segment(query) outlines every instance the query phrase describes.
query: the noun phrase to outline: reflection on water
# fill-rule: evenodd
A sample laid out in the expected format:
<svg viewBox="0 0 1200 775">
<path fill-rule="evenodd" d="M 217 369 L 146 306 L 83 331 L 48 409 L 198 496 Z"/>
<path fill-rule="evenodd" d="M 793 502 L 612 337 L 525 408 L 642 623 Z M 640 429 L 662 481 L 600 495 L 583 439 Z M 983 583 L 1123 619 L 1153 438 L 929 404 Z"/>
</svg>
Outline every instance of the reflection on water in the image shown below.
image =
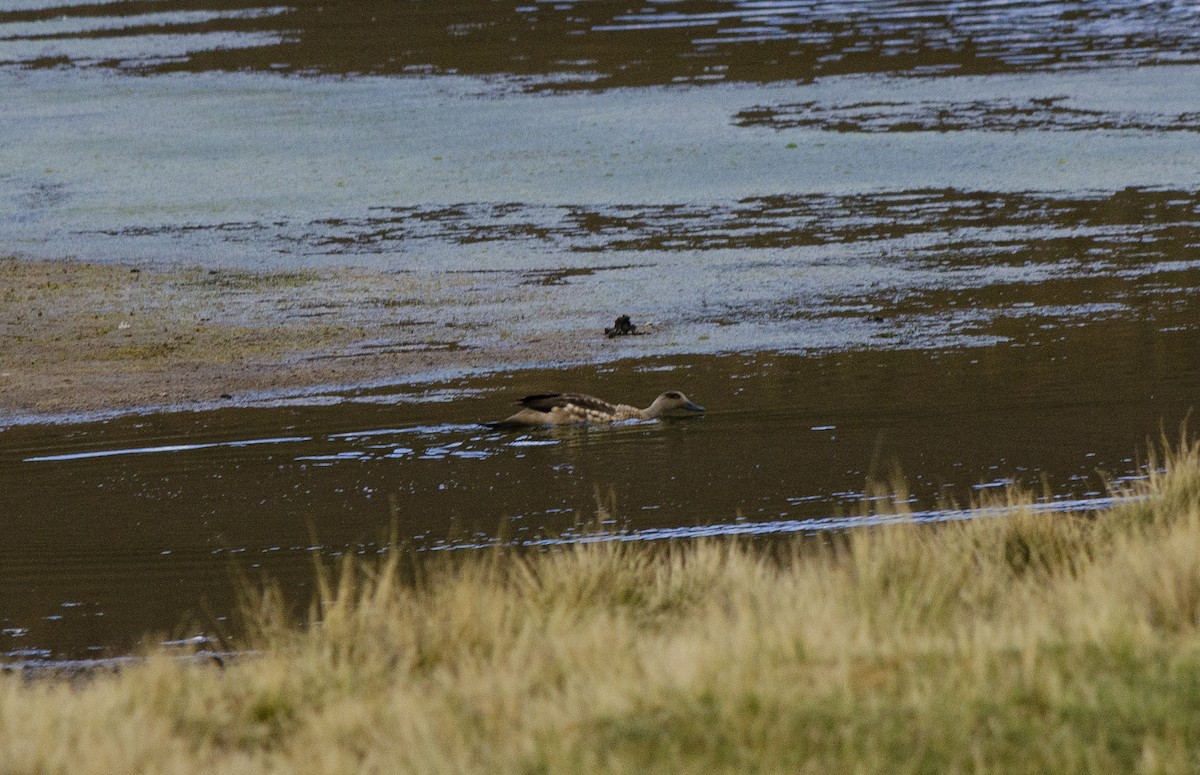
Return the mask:
<svg viewBox="0 0 1200 775">
<path fill-rule="evenodd" d="M 953 518 L 946 508 L 1010 483 L 1050 492 L 1063 509 L 1093 508 L 1108 496 L 1099 471 L 1118 477 L 1138 475 L 1135 453 L 1163 426 L 1173 432 L 1194 403 L 1200 358 L 1193 331 L 1163 331 L 1156 322 L 1092 321 L 1080 328 L 1060 329 L 1038 348 L 1007 346 L 945 352 L 861 351 L 814 357 L 771 355 L 668 359 L 460 380 L 437 386 L 437 398 L 462 390 L 457 401 L 389 401 L 397 389 L 363 391 L 310 405 L 135 417 L 87 425 L 14 427 L 0 434 L 0 507 L 7 518 L 0 558 L 2 653 L 63 657 L 118 653 L 144 631 L 172 631 L 183 620 L 210 632 L 211 619 L 230 613 L 230 567 L 271 573 L 298 602 L 307 597 L 312 554 L 376 553 L 393 522 L 402 538 L 425 550 L 487 545 L 501 535 L 531 546 L 578 536 L 577 525 L 601 515 L 606 530 L 645 540 L 715 534 L 789 534 L 843 528 L 871 507 L 863 499 L 866 482 L 902 469 L 920 518 Z M 703 418 L 501 434 L 477 423 L 508 415 L 513 397 L 550 388 L 589 389 L 623 400 L 645 400 L 667 386 L 683 390 L 709 407 Z"/>
<path fill-rule="evenodd" d="M 253 50 L 281 43 L 284 38 L 279 31 L 267 29 L 239 30 L 242 25 L 262 26 L 263 22 L 287 11 L 284 7 L 249 8 L 230 10 L 182 10 L 191 4 L 177 3 L 181 10 L 159 10 L 168 4 L 156 3 L 148 13 L 146 3 L 110 2 L 106 4 L 78 3 L 39 3 L 0 10 L 0 63 L 17 64 L 34 67 L 100 65 L 110 67 L 146 66 L 151 63 L 164 64 L 206 50 Z"/>
<path fill-rule="evenodd" d="M 446 73 L 517 76 L 552 85 L 621 86 L 723 80 L 804 80 L 827 75 L 870 72 L 925 74 L 989 73 L 1067 67 L 1194 62 L 1200 60 L 1200 16 L 1188 2 L 1118 3 L 1100 1 L 1020 0 L 974 4 L 952 0 L 849 2 L 814 0 L 679 0 L 672 2 L 481 0 L 436 3 L 383 0 L 308 0 L 281 5 L 241 0 L 172 0 L 151 5 L 132 2 L 81 3 L 23 0 L 0 11 L 0 60 L 38 66 L 99 65 L 137 70 L 265 69 L 306 73 Z"/>
</svg>

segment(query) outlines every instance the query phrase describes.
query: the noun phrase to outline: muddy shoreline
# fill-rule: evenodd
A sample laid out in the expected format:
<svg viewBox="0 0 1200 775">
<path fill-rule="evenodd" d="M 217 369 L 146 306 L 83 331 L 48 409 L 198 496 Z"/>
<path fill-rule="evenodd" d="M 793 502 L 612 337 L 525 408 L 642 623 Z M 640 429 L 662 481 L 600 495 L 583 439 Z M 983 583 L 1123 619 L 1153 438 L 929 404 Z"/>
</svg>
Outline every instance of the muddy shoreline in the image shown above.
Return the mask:
<svg viewBox="0 0 1200 775">
<path fill-rule="evenodd" d="M 545 330 L 534 336 L 515 337 L 499 319 L 493 326 L 477 325 L 457 313 L 484 294 L 492 304 L 518 305 L 528 300 L 494 286 L 484 288 L 468 279 L 432 278 L 362 269 L 248 272 L 191 268 L 167 269 L 58 260 L 29 260 L 0 258 L 0 425 L 155 408 L 187 409 L 360 386 L 430 381 L 446 374 L 603 359 L 622 353 L 622 343 L 605 340 L 602 321 L 581 321 L 577 330 Z M 446 304 L 455 293 L 464 295 L 457 311 Z"/>
</svg>

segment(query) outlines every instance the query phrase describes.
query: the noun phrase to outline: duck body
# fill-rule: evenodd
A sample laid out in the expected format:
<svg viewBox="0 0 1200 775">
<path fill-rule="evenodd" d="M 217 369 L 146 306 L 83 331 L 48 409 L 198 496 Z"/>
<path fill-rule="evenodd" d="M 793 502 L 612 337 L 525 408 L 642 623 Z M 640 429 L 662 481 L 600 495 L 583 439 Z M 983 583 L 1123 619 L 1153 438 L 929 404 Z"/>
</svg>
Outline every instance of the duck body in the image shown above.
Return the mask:
<svg viewBox="0 0 1200 775">
<path fill-rule="evenodd" d="M 683 394 L 677 391 L 669 391 L 658 396 L 650 406 L 644 409 L 624 404 L 614 404 L 586 394 L 559 393 L 536 394 L 525 397 L 516 402 L 524 408 L 502 422 L 488 424 L 495 428 L 509 428 L 531 426 L 610 423 L 628 420 L 651 420 L 673 411 L 703 412 L 704 408 L 692 402 Z"/>
</svg>

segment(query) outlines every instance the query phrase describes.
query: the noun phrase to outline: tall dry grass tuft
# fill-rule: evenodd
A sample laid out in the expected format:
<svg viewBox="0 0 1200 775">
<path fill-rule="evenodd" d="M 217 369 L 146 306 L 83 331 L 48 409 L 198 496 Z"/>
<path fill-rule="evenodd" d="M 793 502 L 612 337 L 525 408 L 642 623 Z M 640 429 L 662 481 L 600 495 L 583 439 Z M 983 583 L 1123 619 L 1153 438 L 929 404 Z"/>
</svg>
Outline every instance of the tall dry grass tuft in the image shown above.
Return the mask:
<svg viewBox="0 0 1200 775">
<path fill-rule="evenodd" d="M 78 683 L 0 676 L 0 774 L 71 772 L 706 772 L 1190 772 L 1200 768 L 1200 449 L 1186 442 L 1159 450 L 1143 479 L 1122 486 L 1118 505 L 1097 515 L 1057 514 L 1037 510 L 1017 491 L 975 505 L 974 518 L 926 525 L 905 514 L 902 495 L 892 503 L 896 523 L 766 547 L 734 540 L 660 544 L 590 543 L 539 551 L 504 550 L 437 558 L 396 550 L 374 562 L 344 561 L 319 572 L 317 597 L 306 615 L 294 620 L 277 589 L 247 594 L 242 655 L 223 668 L 154 654 L 135 667 Z"/>
</svg>

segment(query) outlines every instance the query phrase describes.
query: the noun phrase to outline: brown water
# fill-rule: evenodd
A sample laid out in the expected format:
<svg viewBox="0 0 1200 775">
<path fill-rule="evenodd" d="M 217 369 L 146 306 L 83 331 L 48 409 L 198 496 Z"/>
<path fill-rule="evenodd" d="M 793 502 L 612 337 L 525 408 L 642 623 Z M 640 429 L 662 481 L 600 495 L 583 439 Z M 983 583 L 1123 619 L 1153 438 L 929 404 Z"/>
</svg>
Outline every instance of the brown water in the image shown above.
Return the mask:
<svg viewBox="0 0 1200 775">
<path fill-rule="evenodd" d="M 795 534 L 856 525 L 867 481 L 903 471 L 919 514 L 946 519 L 948 502 L 967 503 L 983 491 L 1013 483 L 1049 492 L 1061 508 L 1096 507 L 1107 498 L 1100 471 L 1116 478 L 1139 474 L 1134 455 L 1163 425 L 1172 433 L 1194 405 L 1200 360 L 1194 331 L 1163 331 L 1160 323 L 1094 322 L 1061 329 L 1038 347 L 1009 345 L 944 352 L 872 350 L 809 356 L 770 354 L 669 358 L 464 379 L 408 389 L 380 389 L 311 398 L 309 404 L 153 415 L 54 427 L 15 427 L 1 434 L 0 513 L 6 514 L 0 578 L 5 594 L 0 623 L 3 652 L 20 659 L 118 654 L 146 630 L 188 635 L 213 631 L 213 619 L 231 612 L 231 569 L 269 572 L 299 597 L 306 595 L 313 554 L 374 553 L 394 519 L 402 538 L 425 550 L 488 545 L 504 532 L 521 544 L 572 536 L 577 521 L 610 515 L 609 530 L 643 540 L 706 534 Z M 498 433 L 476 423 L 508 414 L 512 397 L 551 387 L 591 387 L 614 398 L 645 401 L 667 386 L 681 389 L 708 406 L 704 417 L 610 427 Z"/>
<path fill-rule="evenodd" d="M 416 311 L 461 348 L 601 326 L 623 311 L 658 323 L 653 335 L 599 343 L 567 364 L 539 363 L 510 375 L 455 371 L 245 400 L 235 407 L 32 423 L 0 417 L 0 653 L 10 662 L 120 656 L 147 633 L 210 634 L 232 609 L 231 569 L 269 572 L 299 601 L 308 596 L 312 556 L 378 552 L 390 524 L 422 551 L 468 549 L 506 536 L 525 544 L 577 538 L 576 521 L 607 514 L 609 534 L 636 541 L 708 534 L 796 534 L 860 524 L 866 482 L 900 467 L 925 518 L 956 517 L 951 506 L 1010 483 L 1034 487 L 1063 508 L 1093 508 L 1107 498 L 1100 474 L 1138 476 L 1136 455 L 1162 427 L 1173 434 L 1195 403 L 1200 347 L 1196 288 L 1200 286 L 1200 19 L 1188 3 L 935 2 L 431 3 L 68 2 L 17 0 L 0 9 L 0 243 L 26 256 L 263 269 L 351 265 L 472 282 Z M 477 423 L 505 416 L 522 393 L 579 389 L 638 404 L 672 387 L 709 408 L 702 418 L 604 428 L 497 434 Z"/>
<path fill-rule="evenodd" d="M 1061 0 L 1004 0 L 971 4 L 942 0 L 892 0 L 832 2 L 817 0 L 679 0 L 672 2 L 481 0 L 394 2 L 390 0 L 327 0 L 272 4 L 242 0 L 173 0 L 163 3 L 116 1 L 14 0 L 0 16 L 0 24 L 12 24 L 9 58 L 37 67 L 97 65 L 142 72 L 252 69 L 300 73 L 409 74 L 418 73 L 515 76 L 536 86 L 641 86 L 680 82 L 796 80 L 851 73 L 970 74 L 1109 65 L 1138 65 L 1200 61 L 1200 20 L 1189 2 L 1065 2 Z"/>
</svg>

